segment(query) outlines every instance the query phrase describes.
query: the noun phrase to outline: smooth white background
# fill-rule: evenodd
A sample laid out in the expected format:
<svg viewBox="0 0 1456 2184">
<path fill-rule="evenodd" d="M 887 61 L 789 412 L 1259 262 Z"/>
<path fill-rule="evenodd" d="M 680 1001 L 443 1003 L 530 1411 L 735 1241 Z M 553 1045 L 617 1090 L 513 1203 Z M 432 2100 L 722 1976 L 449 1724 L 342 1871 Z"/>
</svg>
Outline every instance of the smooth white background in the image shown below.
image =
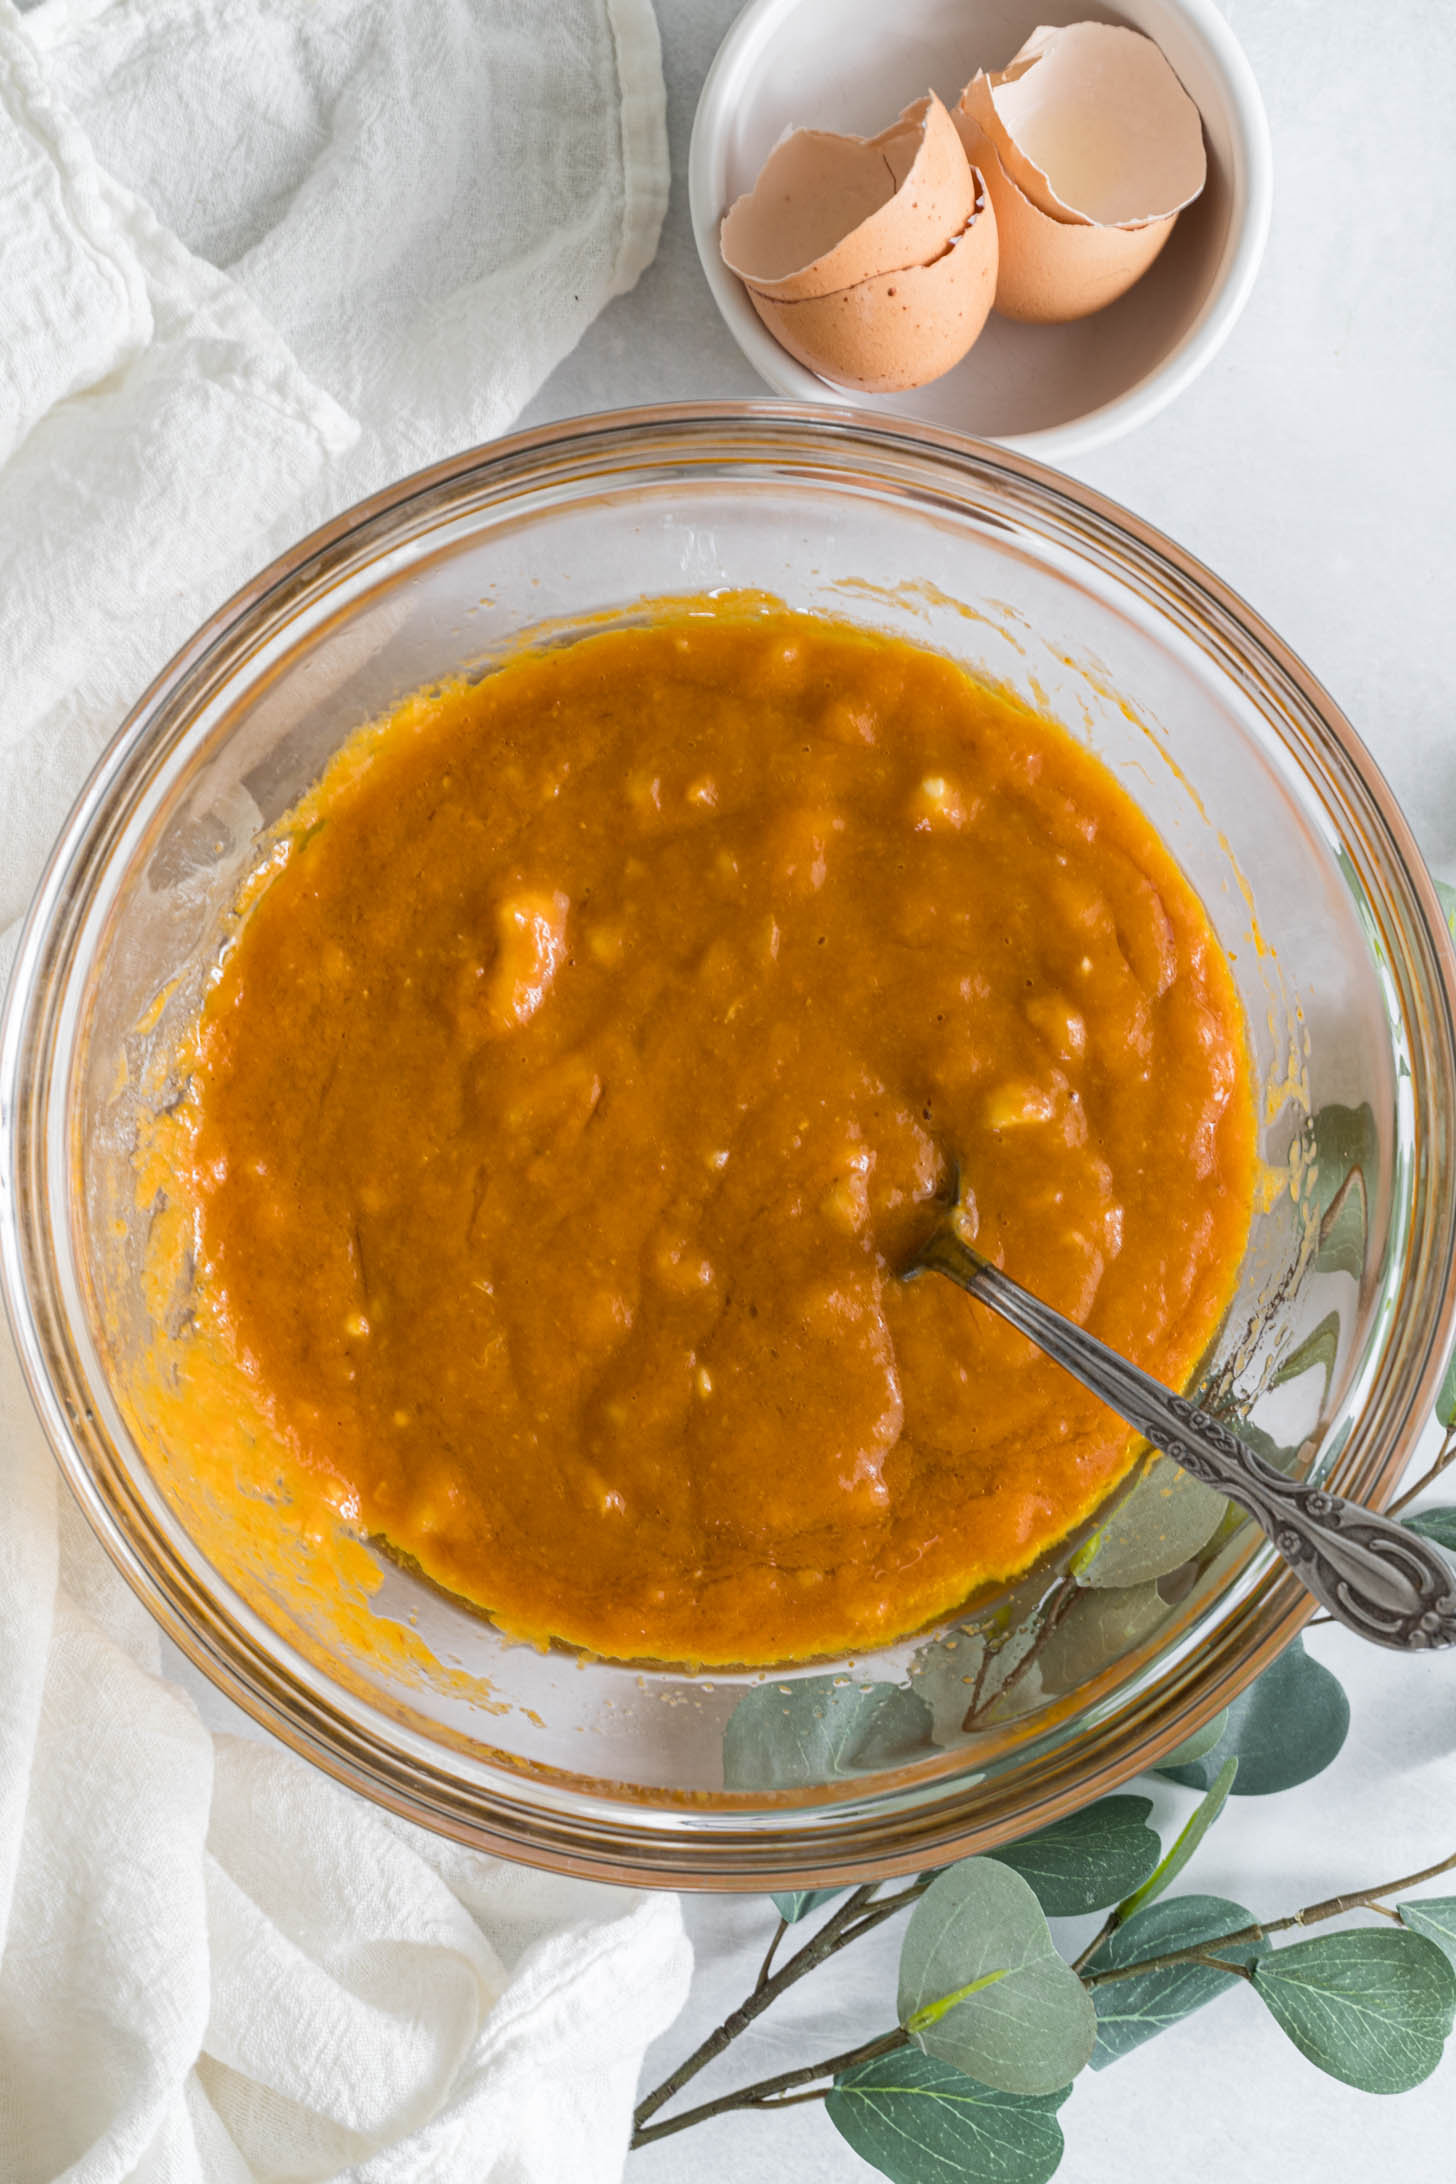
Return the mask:
<svg viewBox="0 0 1456 2184">
<path fill-rule="evenodd" d="M 1456 80 L 1456 21 L 1442 0 L 1229 0 L 1226 10 L 1262 84 L 1275 139 L 1275 213 L 1269 253 L 1249 310 L 1207 375 L 1149 427 L 1073 466 L 1084 479 L 1165 529 L 1239 589 L 1302 654 L 1364 734 L 1405 805 L 1434 870 L 1456 880 L 1456 555 L 1452 530 L 1456 491 L 1456 273 L 1456 154 L 1450 116 Z M 1398 2175 L 1434 2180 L 1456 2175 L 1456 2057 L 1416 2092 L 1390 2101 L 1358 2094 L 1319 2074 L 1288 2045 L 1252 1995 L 1238 1991 L 1103 2073 L 1086 2073 L 1063 2112 L 1066 2184 L 1177 2176 L 1182 2184 L 1346 2184 Z M 1456 1849 L 1456 1659 L 1403 1662 L 1321 1630 L 1308 1642 L 1344 1679 L 1355 1711 L 1350 1740 L 1334 1768 L 1299 1792 L 1232 1803 L 1183 1885 L 1229 1895 L 1267 1916 L 1416 1869 Z M 529 410 L 526 423 L 618 404 L 763 393 L 713 309 L 687 226 L 685 158 L 698 86 L 734 11 L 733 0 L 658 0 L 669 89 L 675 190 L 659 258 L 635 291 L 611 307 Z M 693 2089 L 699 2097 L 856 2043 L 892 2021 L 895 1926 L 804 1982 Z M 871 2175 L 813 2106 L 778 2116 L 738 2115 L 632 2156 L 628 2183 L 848 2184 Z M 688 1905 L 700 1965 L 689 2014 L 648 2060 L 652 2084 L 749 1989 L 774 1916 L 763 1899 L 702 1899 Z M 1181 1816 L 1189 1797 L 1162 1785 L 1154 1790 L 1163 1817 Z"/>
</svg>

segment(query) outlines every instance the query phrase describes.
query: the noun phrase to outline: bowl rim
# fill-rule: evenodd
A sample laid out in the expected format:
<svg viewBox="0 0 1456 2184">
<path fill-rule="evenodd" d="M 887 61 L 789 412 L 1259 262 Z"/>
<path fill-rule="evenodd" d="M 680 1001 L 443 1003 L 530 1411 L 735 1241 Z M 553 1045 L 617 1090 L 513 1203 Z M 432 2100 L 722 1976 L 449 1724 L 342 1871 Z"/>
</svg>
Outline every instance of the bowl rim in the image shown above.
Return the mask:
<svg viewBox="0 0 1456 2184">
<path fill-rule="evenodd" d="M 1273 156 L 1267 112 L 1251 65 L 1228 22 L 1210 0 L 1163 0 L 1192 27 L 1226 84 L 1233 137 L 1229 230 L 1212 284 L 1195 317 L 1166 356 L 1132 386 L 1092 410 L 1058 424 L 986 439 L 986 443 L 1055 464 L 1104 446 L 1147 422 L 1183 393 L 1223 347 L 1248 302 L 1266 249 L 1273 206 Z M 716 238 L 725 207 L 723 152 L 727 115 L 738 101 L 759 47 L 803 0 L 748 0 L 722 39 L 704 79 L 694 114 L 688 154 L 689 217 L 702 271 L 717 308 L 742 354 L 766 385 L 785 398 L 855 408 L 863 399 L 820 378 L 781 348 L 757 317 L 740 282 L 724 265 Z"/>
<path fill-rule="evenodd" d="M 171 1591 L 123 1533 L 82 1452 L 88 1419 L 57 1382 L 46 1347 L 55 1303 L 33 1284 L 36 1260 L 54 1249 L 32 1181 L 37 1117 L 51 1088 L 46 1070 L 28 1067 L 36 1023 L 58 1007 L 45 975 L 87 872 L 105 846 L 108 805 L 119 776 L 166 733 L 168 708 L 185 713 L 189 683 L 264 613 L 297 595 L 310 575 L 327 579 L 349 545 L 389 531 L 392 517 L 469 478 L 502 478 L 512 491 L 575 454 L 685 435 L 740 452 L 773 432 L 886 460 L 897 451 L 1016 489 L 1102 528 L 1183 585 L 1260 652 L 1320 725 L 1384 828 L 1427 955 L 1447 1082 L 1456 1088 L 1456 958 L 1432 880 L 1393 794 L 1353 728 L 1302 662 L 1231 589 L 1173 541 L 1102 495 L 1018 454 L 941 429 L 873 413 L 766 402 L 653 405 L 568 419 L 469 450 L 388 486 L 298 542 L 225 601 L 154 679 L 107 745 L 56 840 L 24 924 L 0 1028 L 0 1280 L 24 1375 L 59 1467 L 112 1560 L 156 1620 L 207 1678 L 292 1749 L 405 1818 L 519 1862 L 635 1885 L 768 1889 L 888 1876 L 990 1847 L 1078 1807 L 1144 1769 L 1228 1704 L 1307 1622 L 1315 1606 L 1290 1573 L 1273 1566 L 1246 1600 L 1236 1657 L 1152 1724 L 1123 1725 L 1097 1761 L 1080 1760 L 1073 1786 L 1053 1786 L 1009 1818 L 976 1821 L 949 1809 L 950 1792 L 974 1767 L 936 1775 L 934 1806 L 901 1815 L 893 1848 L 875 1847 L 891 1822 L 860 1804 L 833 1808 L 832 1840 L 808 1845 L 781 1831 L 766 1849 L 761 1814 L 707 1838 L 644 1827 L 617 1811 L 585 1842 L 558 1809 L 492 1789 L 462 1818 L 459 1779 L 380 1736 L 369 1742 L 341 1710 L 285 1681 L 274 1658 L 251 1662 L 246 1675 L 195 1619 L 197 1603 L 171 1572 Z M 1390 1497 L 1409 1457 L 1409 1421 L 1428 1419 L 1456 1325 L 1456 1286 L 1437 1284 L 1422 1358 L 1368 1499 L 1377 1507 Z M 1446 1244 L 1456 1243 L 1456 1106 L 1444 1122 Z"/>
</svg>

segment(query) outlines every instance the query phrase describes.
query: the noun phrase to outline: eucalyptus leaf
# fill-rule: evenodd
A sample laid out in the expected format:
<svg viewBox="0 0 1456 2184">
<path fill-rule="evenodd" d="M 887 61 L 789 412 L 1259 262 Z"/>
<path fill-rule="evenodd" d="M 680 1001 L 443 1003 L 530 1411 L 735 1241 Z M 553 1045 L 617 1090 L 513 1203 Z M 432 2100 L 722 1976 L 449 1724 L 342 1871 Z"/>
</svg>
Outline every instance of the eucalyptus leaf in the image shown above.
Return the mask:
<svg viewBox="0 0 1456 2184">
<path fill-rule="evenodd" d="M 1335 1103 L 1321 1108 L 1313 1117 L 1311 1127 L 1313 1162 L 1311 1201 L 1319 1222 L 1314 1265 L 1322 1271 L 1342 1271 L 1357 1277 L 1363 1272 L 1368 1224 L 1368 1173 L 1378 1168 L 1378 1134 L 1374 1114 L 1367 1102 L 1353 1109 Z"/>
<path fill-rule="evenodd" d="M 981 1700 L 995 1684 L 995 1666 L 986 1657 L 1006 1634 L 958 1629 L 919 1648 L 908 1667 L 911 1687 L 931 1708 L 934 1740 L 942 1747 L 952 1747 L 961 1739 L 964 1721 L 979 1679 Z"/>
<path fill-rule="evenodd" d="M 793 1924 L 844 1893 L 843 1889 L 797 1891 L 771 1895 L 771 1900 L 785 1923 Z"/>
<path fill-rule="evenodd" d="M 901 1948 L 898 2017 L 926 2052 L 1000 2091 L 1026 2094 L 1049 2093 L 1068 2084 L 1089 2060 L 1095 2036 L 1095 2015 L 1086 1988 L 1056 1950 L 1034 1890 L 1018 1873 L 988 1857 L 974 1857 L 950 1867 L 935 1880 L 913 1910 Z"/>
<path fill-rule="evenodd" d="M 1074 1690 L 1124 1657 L 1166 1620 L 1169 1610 L 1152 1583 L 1120 1589 L 1079 1591 L 1037 1657 L 1043 1691 L 1054 1694 Z"/>
<path fill-rule="evenodd" d="M 1456 2015 L 1456 1970 L 1433 1941 L 1411 1930 L 1389 1928 L 1337 1932 L 1267 1953 L 1255 1966 L 1253 1984 L 1280 2026 L 1306 2057 L 1331 2076 L 1371 2093 L 1399 2093 L 1423 2081 L 1435 2069 Z"/>
<path fill-rule="evenodd" d="M 1134 1795 L 1115 1795 L 1099 1801 L 1027 1837 L 995 1849 L 994 1859 L 1018 1873 L 1031 1886 L 1046 1917 L 1076 1917 L 1119 1901 L 1156 1867 L 1160 1854 L 1159 1838 L 1147 1824 L 1152 1808 L 1150 1799 Z"/>
<path fill-rule="evenodd" d="M 1211 1786 L 1228 1757 L 1238 1757 L 1239 1769 L 1234 1794 L 1241 1796 L 1272 1794 L 1311 1779 L 1331 1763 L 1343 1745 L 1349 1726 L 1349 1704 L 1340 1683 L 1326 1668 L 1310 1659 L 1298 1639 L 1231 1704 L 1223 1737 L 1204 1756 L 1188 1764 L 1162 1765 L 1156 1771 L 1176 1782 L 1202 1790 Z"/>
<path fill-rule="evenodd" d="M 1456 1896 L 1409 1901 L 1396 1906 L 1401 1921 L 1408 1929 L 1420 1933 L 1441 1949 L 1451 1963 L 1456 1968 Z"/>
<path fill-rule="evenodd" d="M 945 2062 L 912 2047 L 855 2066 L 838 2076 L 824 2103 L 829 2119 L 856 2152 L 897 2184 L 1047 2184 L 1060 2163 L 1065 2143 L 1055 2116 L 1056 2096 L 1022 2097 L 983 2086 Z"/>
<path fill-rule="evenodd" d="M 1437 879 L 1434 884 L 1452 938 L 1456 941 L 1456 885 Z"/>
<path fill-rule="evenodd" d="M 1231 1755 L 1222 1765 L 1216 1778 L 1166 1854 L 1151 1874 L 1119 1905 L 1119 1924 L 1161 1895 L 1189 1862 L 1209 1829 L 1220 1815 L 1239 1771 L 1239 1759 Z"/>
<path fill-rule="evenodd" d="M 1141 1585 L 1180 1567 L 1201 1549 L 1216 1531 L 1228 1506 L 1226 1497 L 1186 1473 L 1165 1456 L 1158 1456 L 1113 1510 L 1106 1523 L 1081 1546 L 1071 1566 L 1079 1583 L 1090 1588 L 1103 1589 Z"/>
<path fill-rule="evenodd" d="M 1175 1767 L 1189 1764 L 1213 1749 L 1223 1736 L 1228 1721 L 1228 1708 L 1220 1710 L 1210 1721 L 1165 1755 L 1157 1771 L 1168 1771 Z"/>
<path fill-rule="evenodd" d="M 1287 1476 L 1292 1470 L 1299 1453 L 1299 1445 L 1291 1445 L 1278 1442 L 1264 1430 L 1250 1421 L 1233 1418 L 1230 1422 L 1234 1430 L 1267 1462 Z M 1233 1511 L 1240 1523 L 1248 1522 L 1241 1512 Z"/>
<path fill-rule="evenodd" d="M 1238 1982 L 1237 1975 L 1188 1963 L 1091 1988 L 1099 2028 L 1091 2066 L 1099 2070 L 1198 2009 Z M 1089 1974 L 1193 1947 L 1254 1923 L 1251 1913 L 1237 1903 L 1217 1896 L 1193 1896 L 1165 1898 L 1140 1910 L 1115 1929 L 1084 1968 Z M 1225 1960 L 1249 1964 L 1268 1944 L 1252 1941 L 1218 1952 Z"/>
<path fill-rule="evenodd" d="M 1454 1352 L 1438 1394 L 1436 1405 L 1436 1416 L 1439 1423 L 1446 1429 L 1456 1428 L 1456 1354 Z"/>
<path fill-rule="evenodd" d="M 898 1764 L 924 1752 L 930 1745 L 931 1713 L 927 1703 L 907 1686 L 885 1682 L 862 1684 L 832 1675 L 754 1686 L 743 1695 L 726 1723 L 723 1736 L 724 1786 L 738 1790 L 765 1790 L 816 1785 Z"/>
<path fill-rule="evenodd" d="M 1341 1328 L 1338 1314 L 1331 1310 L 1317 1325 L 1280 1363 L 1268 1384 L 1273 1389 L 1293 1381 L 1315 1367 L 1321 1368 L 1325 1376 L 1320 1402 L 1327 1398 L 1338 1356 Z"/>
<path fill-rule="evenodd" d="M 1425 1538 L 1429 1539 L 1448 1552 L 1456 1555 L 1456 1507 L 1438 1506 L 1412 1514 L 1401 1520 L 1405 1527 Z"/>
</svg>

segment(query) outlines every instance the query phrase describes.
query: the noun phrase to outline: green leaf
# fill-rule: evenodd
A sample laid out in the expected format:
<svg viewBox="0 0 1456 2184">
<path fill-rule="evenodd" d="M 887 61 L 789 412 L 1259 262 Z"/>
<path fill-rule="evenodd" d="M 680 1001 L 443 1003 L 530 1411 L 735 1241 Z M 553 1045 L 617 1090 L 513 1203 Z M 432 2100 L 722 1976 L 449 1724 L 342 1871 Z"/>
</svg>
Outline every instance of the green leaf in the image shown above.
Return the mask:
<svg viewBox="0 0 1456 2184">
<path fill-rule="evenodd" d="M 931 1712 L 924 1700 L 906 1686 L 886 1682 L 862 1684 L 831 1675 L 754 1686 L 739 1701 L 724 1728 L 723 1763 L 725 1787 L 740 1790 L 764 1790 L 818 1785 L 858 1773 L 873 1772 L 923 1754 L 930 1744 Z"/>
<path fill-rule="evenodd" d="M 1299 1453 L 1299 1447 L 1276 1442 L 1271 1435 L 1250 1421 L 1234 1418 L 1228 1421 L 1236 1432 L 1267 1462 L 1287 1476 L 1292 1470 Z M 1240 1512 L 1234 1511 L 1240 1522 L 1247 1522 Z"/>
<path fill-rule="evenodd" d="M 896 2184 L 1047 2184 L 1060 2163 L 1065 2143 L 1054 2113 L 1055 2096 L 1025 2097 L 986 2088 L 945 2062 L 912 2047 L 853 2067 L 837 2078 L 826 2099 L 826 2114 L 851 2147 Z"/>
<path fill-rule="evenodd" d="M 1178 1766 L 1187 1765 L 1210 1751 L 1218 1744 L 1226 1729 L 1228 1718 L 1228 1708 L 1219 1711 L 1211 1720 L 1164 1756 L 1156 1771 L 1166 1771 Z"/>
<path fill-rule="evenodd" d="M 1429 1539 L 1448 1552 L 1456 1555 L 1456 1507 L 1439 1506 L 1416 1512 L 1401 1520 L 1405 1527 L 1425 1538 Z"/>
<path fill-rule="evenodd" d="M 1156 1866 L 1160 1853 L 1159 1838 L 1147 1824 L 1152 1801 L 1136 1795 L 1117 1795 L 1100 1800 L 1030 1836 L 997 1848 L 991 1855 L 1027 1880 L 1047 1917 L 1074 1917 L 1116 1903 Z"/>
<path fill-rule="evenodd" d="M 1099 2028 L 1091 2067 L 1101 2069 L 1238 1983 L 1237 1976 L 1194 1964 L 1186 1964 L 1091 1988 Z M 1239 1904 L 1218 1896 L 1194 1896 L 1166 1898 L 1136 1913 L 1113 1931 L 1084 1969 L 1090 1973 L 1189 1948 L 1253 1924 L 1252 1914 Z M 1268 1944 L 1251 1941 L 1218 1953 L 1228 1960 L 1249 1964 Z"/>
<path fill-rule="evenodd" d="M 1167 1620 L 1169 1610 L 1153 1583 L 1109 1591 L 1082 1590 L 1061 1617 L 1037 1659 L 1043 1690 L 1052 1694 L 1075 1690 L 1127 1654 Z"/>
<path fill-rule="evenodd" d="M 1401 1921 L 1408 1929 L 1420 1933 L 1441 1949 L 1451 1963 L 1456 1968 L 1456 1896 L 1412 1901 L 1395 1906 Z"/>
<path fill-rule="evenodd" d="M 1186 1563 L 1213 1536 L 1228 1506 L 1226 1497 L 1189 1475 L 1165 1457 L 1159 1455 L 1116 1506 L 1105 1524 L 1082 1545 L 1071 1568 L 1079 1583 L 1093 1589 L 1132 1587 L 1158 1578 Z"/>
<path fill-rule="evenodd" d="M 1223 1764 L 1215 1780 L 1162 1860 L 1145 1881 L 1119 1906 L 1118 1917 L 1120 1924 L 1162 1894 L 1189 1862 L 1206 1834 L 1222 1811 L 1239 1770 L 1239 1758 L 1231 1755 Z"/>
<path fill-rule="evenodd" d="M 1436 1405 L 1436 1418 L 1443 1427 L 1449 1429 L 1456 1427 L 1456 1354 L 1454 1352 L 1438 1394 Z"/>
<path fill-rule="evenodd" d="M 771 1895 L 771 1899 L 783 1920 L 790 1924 L 796 1923 L 816 1909 L 846 1892 L 842 1889 L 836 1889 L 797 1891 Z"/>
<path fill-rule="evenodd" d="M 1270 1952 L 1256 1963 L 1253 1984 L 1280 2026 L 1305 2056 L 1328 2074 L 1370 2093 L 1398 2093 L 1423 2081 L 1435 2069 L 1456 2015 L 1456 1972 L 1435 1943 L 1416 1932 L 1387 1928 L 1338 1932 Z"/>
<path fill-rule="evenodd" d="M 1434 884 L 1452 938 L 1456 941 L 1456 886 L 1437 879 Z"/>
<path fill-rule="evenodd" d="M 1269 1382 L 1270 1389 L 1285 1385 L 1317 1366 L 1324 1371 L 1324 1385 L 1320 1399 L 1322 1403 L 1327 1399 L 1338 1356 L 1341 1328 L 1338 1314 L 1331 1310 L 1318 1324 L 1280 1363 Z"/>
<path fill-rule="evenodd" d="M 988 1857 L 972 1857 L 943 1871 L 916 1905 L 906 1931 L 900 1961 L 898 2015 L 925 2051 L 1005 2093 L 1049 2093 L 1068 2084 L 1089 2059 L 1095 2035 L 1095 2015 L 1085 1987 L 1055 1949 L 1034 1891 L 1018 1873 Z"/>
<path fill-rule="evenodd" d="M 1319 1221 L 1314 1265 L 1320 1270 L 1345 1272 L 1358 1277 L 1363 1272 L 1368 1224 L 1368 1176 L 1378 1171 L 1378 1136 L 1374 1115 L 1367 1102 L 1354 1109 L 1335 1104 L 1321 1108 L 1311 1120 L 1313 1171 L 1310 1201 Z"/>
<path fill-rule="evenodd" d="M 1311 1779 L 1331 1763 L 1343 1745 L 1349 1726 L 1349 1704 L 1340 1683 L 1326 1668 L 1309 1659 L 1298 1639 L 1230 1705 L 1225 1734 L 1205 1756 L 1186 1765 L 1161 1765 L 1157 1771 L 1173 1781 L 1202 1790 L 1210 1786 L 1228 1757 L 1237 1757 L 1240 1763 L 1235 1795 L 1268 1795 Z"/>
</svg>

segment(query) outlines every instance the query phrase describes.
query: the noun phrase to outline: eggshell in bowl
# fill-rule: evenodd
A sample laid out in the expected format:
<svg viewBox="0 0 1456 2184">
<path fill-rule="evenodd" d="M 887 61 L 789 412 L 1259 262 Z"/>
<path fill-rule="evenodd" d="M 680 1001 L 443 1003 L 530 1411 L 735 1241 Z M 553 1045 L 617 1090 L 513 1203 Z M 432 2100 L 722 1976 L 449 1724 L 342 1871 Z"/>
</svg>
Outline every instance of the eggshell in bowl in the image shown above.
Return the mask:
<svg viewBox="0 0 1456 2184">
<path fill-rule="evenodd" d="M 1053 217 L 1031 202 L 1008 173 L 997 150 L 988 78 L 979 74 L 966 88 L 956 114 L 967 156 L 983 175 L 995 211 L 1000 244 L 994 308 L 1005 317 L 1026 322 L 1060 323 L 1088 316 L 1121 296 L 1146 272 L 1168 240 L 1176 215 L 1135 227 L 1103 226 Z"/>
<path fill-rule="evenodd" d="M 990 101 L 997 127 L 989 130 L 1007 173 L 1037 209 L 1064 221 L 1131 227 L 1165 219 L 1193 200 L 1204 187 L 1207 169 L 1201 115 L 1163 53 L 1151 39 L 1128 28 L 1087 21 L 1062 28 L 1038 28 L 1005 68 L 989 76 Z"/>
<path fill-rule="evenodd" d="M 920 386 L 949 370 L 969 351 L 985 323 L 996 291 L 997 225 L 989 193 L 981 190 L 976 210 L 947 248 L 927 264 L 889 271 L 827 295 L 787 302 L 748 288 L 759 318 L 788 353 L 817 374 L 840 385 L 866 392 L 894 392 Z"/>
<path fill-rule="evenodd" d="M 761 295 L 790 302 L 824 296 L 888 271 L 926 264 L 965 228 L 974 208 L 975 188 L 954 120 L 933 92 L 907 107 L 893 126 L 870 139 L 801 128 L 781 138 L 749 191 L 737 199 L 724 217 L 719 241 L 725 263 L 744 283 Z"/>
</svg>

